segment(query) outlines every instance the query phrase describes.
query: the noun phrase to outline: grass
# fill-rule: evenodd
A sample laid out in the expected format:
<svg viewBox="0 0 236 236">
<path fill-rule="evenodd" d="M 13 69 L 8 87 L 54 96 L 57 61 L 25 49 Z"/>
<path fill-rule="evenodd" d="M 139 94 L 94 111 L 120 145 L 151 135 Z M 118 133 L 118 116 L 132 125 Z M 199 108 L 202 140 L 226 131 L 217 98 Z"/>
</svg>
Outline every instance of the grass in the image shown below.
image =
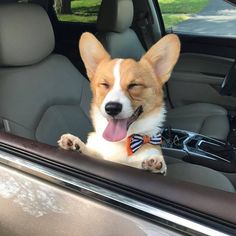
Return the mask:
<svg viewBox="0 0 236 236">
<path fill-rule="evenodd" d="M 171 13 L 178 14 L 187 14 L 196 13 L 200 11 L 207 5 L 209 1 L 207 0 L 167 0 L 159 0 L 160 7 L 162 11 L 162 13 L 166 13 L 173 14 Z"/>
<path fill-rule="evenodd" d="M 192 14 L 195 14 L 199 12 L 203 9 L 208 5 L 209 0 L 187 0 L 189 1 L 183 0 L 159 0 L 161 11 L 163 15 L 163 19 L 165 24 L 166 29 L 170 28 L 176 25 L 185 20 L 189 19 Z"/>
<path fill-rule="evenodd" d="M 190 16 L 185 14 L 163 14 L 163 18 L 164 24 L 166 29 L 168 29 L 186 20 L 190 18 Z"/>
<path fill-rule="evenodd" d="M 101 0 L 72 0 L 71 5 L 72 13 L 74 14 L 67 15 L 64 14 L 58 15 L 58 19 L 62 21 L 79 22 L 95 23 L 97 19 L 97 13 L 99 9 L 101 2 Z"/>
<path fill-rule="evenodd" d="M 97 19 L 97 16 L 79 16 L 74 14 L 70 15 L 72 14 L 63 14 L 62 16 L 62 14 L 57 16 L 60 21 L 75 22 L 93 23 L 95 23 Z"/>
<path fill-rule="evenodd" d="M 163 19 L 165 24 L 166 29 L 170 28 L 190 18 L 192 14 L 195 14 L 201 11 L 208 4 L 209 0 L 159 0 L 160 7 L 163 15 Z M 87 22 L 92 23 L 96 22 L 97 18 L 97 13 L 99 9 L 100 3 L 101 5 L 101 0 L 72 0 L 71 4 L 72 14 L 68 15 L 58 15 L 59 20 L 63 21 L 78 22 Z"/>
</svg>

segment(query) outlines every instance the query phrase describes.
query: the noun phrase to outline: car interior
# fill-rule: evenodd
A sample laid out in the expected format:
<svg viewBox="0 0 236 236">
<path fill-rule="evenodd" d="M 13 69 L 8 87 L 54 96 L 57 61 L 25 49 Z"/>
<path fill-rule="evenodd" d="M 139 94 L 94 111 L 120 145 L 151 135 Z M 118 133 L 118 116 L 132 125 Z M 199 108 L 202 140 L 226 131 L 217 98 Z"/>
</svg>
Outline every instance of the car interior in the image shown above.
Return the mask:
<svg viewBox="0 0 236 236">
<path fill-rule="evenodd" d="M 0 125 L 2 135 L 1 142 L 10 142 L 14 146 L 22 145 L 28 150 L 39 153 L 39 148 L 30 145 L 26 139 L 39 142 L 39 146 L 45 144 L 55 147 L 60 136 L 65 133 L 71 133 L 78 136 L 85 142 L 88 134 L 93 128 L 89 116 L 91 93 L 84 67 L 78 51 L 78 41 L 81 34 L 86 31 L 93 32 L 113 58 L 133 58 L 137 60 L 144 54 L 148 47 L 148 43 L 137 24 L 138 13 L 142 8 L 153 14 L 161 11 L 156 4 L 154 9 L 146 6 L 145 1 L 131 0 L 102 0 L 96 24 L 87 24 L 65 23 L 59 22 L 53 7 L 53 0 L 29 1 L 6 0 L 0 3 Z M 230 40 L 226 42 L 218 40 L 215 45 L 209 46 L 209 39 L 179 35 L 182 45 L 182 54 L 165 89 L 165 99 L 167 110 L 167 119 L 162 133 L 163 139 L 162 147 L 168 167 L 167 175 L 162 179 L 169 178 L 179 181 L 189 182 L 229 192 L 235 192 L 236 184 L 235 120 L 236 97 L 225 95 L 233 88 L 228 83 L 234 75 L 234 58 L 231 53 L 224 55 L 224 49 L 229 41 L 236 48 L 236 43 Z M 152 42 L 156 41 L 165 34 L 162 21 L 158 15 L 152 15 Z M 109 173 L 113 166 L 103 161 L 95 160 L 97 168 L 93 167 L 89 170 L 95 173 L 99 170 Z M 129 172 L 140 171 L 124 166 L 124 173 L 131 182 L 136 181 L 129 176 Z M 155 181 L 156 175 L 150 174 L 151 178 L 145 172 L 142 182 L 149 181 Z M 62 160 L 66 152 L 54 148 Z M 222 77 L 227 86 L 221 89 Z M 83 162 L 74 165 L 85 168 Z M 205 77 L 211 81 L 210 85 L 206 82 Z M 51 155 L 52 160 L 58 159 Z M 8 141 L 12 136 L 14 141 Z"/>
</svg>

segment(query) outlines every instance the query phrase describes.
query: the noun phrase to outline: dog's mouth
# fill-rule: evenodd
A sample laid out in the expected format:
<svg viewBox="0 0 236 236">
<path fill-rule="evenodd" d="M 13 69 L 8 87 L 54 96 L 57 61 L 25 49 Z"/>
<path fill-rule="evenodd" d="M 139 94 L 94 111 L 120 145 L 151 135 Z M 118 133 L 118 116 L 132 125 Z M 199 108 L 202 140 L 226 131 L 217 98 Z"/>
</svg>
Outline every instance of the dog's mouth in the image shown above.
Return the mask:
<svg viewBox="0 0 236 236">
<path fill-rule="evenodd" d="M 143 107 L 141 106 L 139 106 L 134 112 L 131 117 L 130 117 L 126 119 L 112 119 L 108 120 L 108 124 L 103 133 L 103 138 L 111 142 L 117 142 L 122 140 L 127 137 L 127 132 L 131 124 L 136 121 L 143 111 Z"/>
</svg>

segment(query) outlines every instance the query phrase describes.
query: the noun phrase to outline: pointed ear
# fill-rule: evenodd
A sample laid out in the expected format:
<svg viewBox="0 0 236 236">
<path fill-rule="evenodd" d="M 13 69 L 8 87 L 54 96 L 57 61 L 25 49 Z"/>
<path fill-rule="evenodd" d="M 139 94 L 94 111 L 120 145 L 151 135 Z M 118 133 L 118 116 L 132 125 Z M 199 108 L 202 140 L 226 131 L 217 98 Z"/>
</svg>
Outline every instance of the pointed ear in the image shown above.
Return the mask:
<svg viewBox="0 0 236 236">
<path fill-rule="evenodd" d="M 86 68 L 87 72 L 87 74 L 90 80 L 94 77 L 95 72 L 97 68 L 97 67 L 101 61 L 110 59 L 110 56 L 106 51 L 102 45 L 93 34 L 86 32 L 87 33 L 83 33 L 80 39 L 79 44 L 79 48 L 81 56 Z"/>
<path fill-rule="evenodd" d="M 163 84 L 168 81 L 174 66 L 176 63 L 179 57 L 180 49 L 180 42 L 178 36 L 177 36 L 173 34 L 170 34 L 164 37 L 151 47 L 148 51 L 141 59 L 141 61 L 144 59 L 148 61 L 151 65 L 153 68 L 157 78 L 161 80 Z"/>
</svg>

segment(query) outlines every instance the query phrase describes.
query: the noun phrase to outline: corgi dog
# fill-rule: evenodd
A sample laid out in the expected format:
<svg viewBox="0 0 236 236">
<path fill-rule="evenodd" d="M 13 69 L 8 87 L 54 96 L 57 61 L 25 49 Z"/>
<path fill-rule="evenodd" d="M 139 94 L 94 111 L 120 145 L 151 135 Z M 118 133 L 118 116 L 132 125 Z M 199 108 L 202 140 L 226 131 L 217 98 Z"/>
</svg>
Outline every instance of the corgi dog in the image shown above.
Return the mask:
<svg viewBox="0 0 236 236">
<path fill-rule="evenodd" d="M 96 157 L 157 173 L 166 173 L 167 167 L 161 151 L 161 128 L 165 119 L 166 112 L 163 99 L 163 86 L 170 76 L 174 66 L 178 59 L 180 51 L 180 41 L 176 35 L 170 34 L 164 37 L 151 47 L 143 57 L 138 61 L 131 59 L 112 59 L 99 41 L 91 33 L 84 33 L 79 42 L 79 47 L 82 59 L 85 65 L 90 82 L 93 95 L 91 106 L 91 118 L 95 131 L 89 134 L 86 145 L 79 138 L 71 134 L 66 134 L 62 135 L 58 143 L 61 148 L 68 150 L 78 150 L 84 154 L 89 156 Z"/>
</svg>

